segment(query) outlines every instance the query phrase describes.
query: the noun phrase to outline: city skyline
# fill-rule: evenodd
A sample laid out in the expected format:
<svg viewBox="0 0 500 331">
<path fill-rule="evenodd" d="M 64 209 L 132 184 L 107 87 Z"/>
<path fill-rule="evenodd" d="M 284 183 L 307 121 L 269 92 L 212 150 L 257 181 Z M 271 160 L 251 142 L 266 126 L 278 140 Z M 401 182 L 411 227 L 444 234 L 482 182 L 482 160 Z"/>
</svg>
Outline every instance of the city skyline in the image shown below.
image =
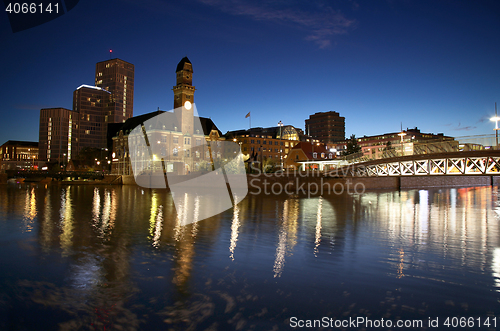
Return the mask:
<svg viewBox="0 0 500 331">
<path fill-rule="evenodd" d="M 81 2 L 70 12 L 50 22 L 22 32 L 12 33 L 6 15 L 0 23 L 0 32 L 6 46 L 1 53 L 3 66 L 0 115 L 2 119 L 0 142 L 11 140 L 38 141 L 39 109 L 61 107 L 72 109 L 71 93 L 82 84 L 94 85 L 94 63 L 117 57 L 136 66 L 134 116 L 158 110 L 172 110 L 173 66 L 186 54 L 193 63 L 199 115 L 211 118 L 223 132 L 248 128 L 247 112 L 251 112 L 252 127 L 276 126 L 278 121 L 304 129 L 304 121 L 315 112 L 335 111 L 345 118 L 346 136 L 374 135 L 398 131 L 402 122 L 403 128 L 420 127 L 423 131 L 455 136 L 493 134 L 494 123 L 488 119 L 494 114 L 494 104 L 500 91 L 499 68 L 496 58 L 500 45 L 499 6 L 491 1 L 471 3 L 465 1 L 449 2 L 326 2 L 269 2 L 191 0 L 178 4 L 156 1 L 136 3 L 126 0 L 103 3 Z M 89 15 L 99 22 L 98 26 L 88 24 Z"/>
</svg>

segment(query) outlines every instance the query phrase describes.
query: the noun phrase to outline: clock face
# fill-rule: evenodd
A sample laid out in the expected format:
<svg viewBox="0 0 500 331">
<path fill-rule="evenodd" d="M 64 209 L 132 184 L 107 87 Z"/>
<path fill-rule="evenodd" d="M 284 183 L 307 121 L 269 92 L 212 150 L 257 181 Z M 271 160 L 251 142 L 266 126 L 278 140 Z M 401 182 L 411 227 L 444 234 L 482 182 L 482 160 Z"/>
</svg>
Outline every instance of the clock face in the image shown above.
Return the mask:
<svg viewBox="0 0 500 331">
<path fill-rule="evenodd" d="M 187 110 L 190 110 L 192 106 L 191 102 L 189 101 L 185 101 L 184 106 Z"/>
</svg>

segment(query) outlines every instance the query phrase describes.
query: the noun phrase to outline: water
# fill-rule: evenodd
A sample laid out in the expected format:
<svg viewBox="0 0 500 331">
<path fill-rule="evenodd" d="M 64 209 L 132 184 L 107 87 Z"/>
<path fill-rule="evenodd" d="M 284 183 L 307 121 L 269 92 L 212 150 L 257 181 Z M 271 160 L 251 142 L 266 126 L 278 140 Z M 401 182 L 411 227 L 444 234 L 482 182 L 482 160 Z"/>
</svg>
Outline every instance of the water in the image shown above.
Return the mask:
<svg viewBox="0 0 500 331">
<path fill-rule="evenodd" d="M 383 191 L 354 196 L 347 195 L 306 199 L 286 196 L 249 196 L 234 208 L 214 217 L 181 227 L 170 194 L 157 190 L 142 189 L 135 186 L 53 186 L 25 185 L 0 185 L 0 330 L 289 330 L 291 322 L 330 318 L 340 321 L 359 317 L 389 321 L 421 320 L 426 327 L 430 319 L 439 318 L 440 328 L 447 317 L 474 317 L 474 329 L 489 330 L 482 324 L 489 316 L 491 324 L 499 313 L 500 269 L 500 205 L 497 187 L 431 190 Z M 418 325 L 407 329 L 422 329 Z"/>
</svg>

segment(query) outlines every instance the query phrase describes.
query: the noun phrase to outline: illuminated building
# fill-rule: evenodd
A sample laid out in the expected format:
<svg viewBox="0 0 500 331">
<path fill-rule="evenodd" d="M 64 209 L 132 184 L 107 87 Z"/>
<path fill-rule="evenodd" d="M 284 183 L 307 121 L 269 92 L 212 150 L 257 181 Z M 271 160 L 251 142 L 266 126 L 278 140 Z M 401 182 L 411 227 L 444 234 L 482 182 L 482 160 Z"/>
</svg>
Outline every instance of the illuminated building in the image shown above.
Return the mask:
<svg viewBox="0 0 500 331">
<path fill-rule="evenodd" d="M 340 116 L 338 112 L 332 111 L 327 112 L 319 112 L 309 116 L 309 119 L 305 119 L 306 133 L 309 135 L 323 143 L 327 144 L 331 144 L 336 142 L 340 142 L 345 140 L 345 118 Z"/>
<path fill-rule="evenodd" d="M 144 125 L 144 122 L 160 114 L 164 122 L 157 122 L 153 125 L 144 126 L 149 140 L 162 146 L 160 154 L 153 157 L 164 160 L 165 172 L 174 172 L 178 174 L 184 174 L 199 170 L 202 161 L 210 161 L 210 156 L 206 141 L 221 141 L 221 133 L 211 119 L 195 116 L 193 112 L 194 94 L 195 89 L 192 85 L 192 76 L 193 72 L 192 65 L 188 58 L 184 57 L 177 66 L 176 73 L 176 84 L 173 88 L 174 94 L 174 112 L 157 111 L 130 118 L 122 125 L 112 124 L 108 127 L 112 135 L 112 173 L 127 175 L 132 175 L 130 159 L 130 153 L 136 153 L 135 158 L 136 162 L 150 163 L 150 159 L 144 155 L 143 151 L 129 151 L 129 139 L 143 139 L 143 137 L 134 137 L 129 135 L 138 125 Z M 194 130 L 194 120 L 200 120 L 201 130 Z M 150 170 L 160 172 L 164 170 L 159 168 Z M 167 120 L 172 115 L 172 121 Z M 176 122 L 178 126 L 171 124 Z"/>
<path fill-rule="evenodd" d="M 134 65 L 119 59 L 113 59 L 96 63 L 95 82 L 96 86 L 82 85 L 73 92 L 73 111 L 63 108 L 57 108 L 41 109 L 40 114 L 40 129 L 39 133 L 40 151 L 40 161 L 66 163 L 73 158 L 77 158 L 79 152 L 84 148 L 109 149 L 110 145 L 108 131 L 108 125 L 115 123 L 123 123 L 133 116 L 134 72 Z"/>
<path fill-rule="evenodd" d="M 29 169 L 38 169 L 38 160 L 39 146 L 38 142 L 20 141 L 14 141 L 10 140 L 0 146 L 0 170 Z"/>
<path fill-rule="evenodd" d="M 290 125 L 265 128 L 258 127 L 245 130 L 230 131 L 225 134 L 226 139 L 239 143 L 241 146 L 241 152 L 245 155 L 251 156 L 253 155 L 259 160 L 261 159 L 259 158 L 276 160 L 279 164 L 281 160 L 285 161 L 290 150 L 300 141 L 306 140 L 308 137 L 304 136 L 303 131 Z"/>
<path fill-rule="evenodd" d="M 111 93 L 99 87 L 82 85 L 73 92 L 73 110 L 78 113 L 75 119 L 77 128 L 73 134 L 72 153 L 76 157 L 81 149 L 85 147 L 98 148 L 105 148 L 107 144 L 106 138 L 108 114 L 107 116 L 108 107 L 113 106 L 111 102 Z"/>
<path fill-rule="evenodd" d="M 106 109 L 105 120 L 106 123 L 122 123 L 133 116 L 134 82 L 134 65 L 125 61 L 116 58 L 96 63 L 95 85 L 111 93 L 111 101 Z"/>
<path fill-rule="evenodd" d="M 75 120 L 79 113 L 63 108 L 46 108 L 40 110 L 39 144 L 39 159 L 42 161 L 53 162 L 57 162 L 60 164 L 66 163 L 72 156 L 72 142 L 73 136 L 76 126 Z"/>
<path fill-rule="evenodd" d="M 336 155 L 328 149 L 327 145 L 318 142 L 314 143 L 306 142 L 301 142 L 294 146 L 290 152 L 287 159 L 285 164 L 286 168 L 298 170 L 300 168 L 314 169 L 323 170 L 323 163 L 329 160 L 331 161 L 336 158 Z"/>
<path fill-rule="evenodd" d="M 368 156 L 375 159 L 381 158 L 385 156 L 396 156 L 401 155 L 403 149 L 405 155 L 422 154 L 426 154 L 444 152 L 458 151 L 459 142 L 455 141 L 453 137 L 445 136 L 441 133 L 436 134 L 430 133 L 422 133 L 417 127 L 400 132 L 386 133 L 381 135 L 369 136 L 364 136 L 357 139 L 358 143 L 364 156 Z"/>
</svg>

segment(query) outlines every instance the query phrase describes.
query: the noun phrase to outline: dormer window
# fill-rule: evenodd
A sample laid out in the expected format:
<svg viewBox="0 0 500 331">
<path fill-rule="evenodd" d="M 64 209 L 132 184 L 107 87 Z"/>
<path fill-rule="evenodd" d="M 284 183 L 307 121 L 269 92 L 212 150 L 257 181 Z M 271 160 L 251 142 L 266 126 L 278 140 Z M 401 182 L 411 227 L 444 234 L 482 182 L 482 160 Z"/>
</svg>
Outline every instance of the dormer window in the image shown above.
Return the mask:
<svg viewBox="0 0 500 331">
<path fill-rule="evenodd" d="M 317 152 L 314 152 L 313 154 L 313 158 L 317 158 Z"/>
</svg>

